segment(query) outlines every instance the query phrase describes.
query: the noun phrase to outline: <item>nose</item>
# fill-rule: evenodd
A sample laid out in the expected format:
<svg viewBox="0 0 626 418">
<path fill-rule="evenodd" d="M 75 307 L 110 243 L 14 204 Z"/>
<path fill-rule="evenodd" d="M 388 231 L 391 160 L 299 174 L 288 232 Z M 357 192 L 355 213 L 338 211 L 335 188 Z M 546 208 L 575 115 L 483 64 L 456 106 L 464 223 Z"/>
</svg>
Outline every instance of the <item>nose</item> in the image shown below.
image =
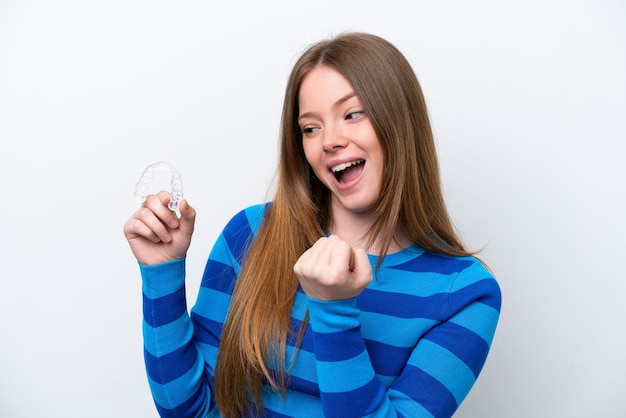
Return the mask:
<svg viewBox="0 0 626 418">
<path fill-rule="evenodd" d="M 333 152 L 337 150 L 345 147 L 348 143 L 348 139 L 345 135 L 341 126 L 335 125 L 326 125 L 326 126 L 323 132 L 323 147 L 325 152 Z"/>
</svg>

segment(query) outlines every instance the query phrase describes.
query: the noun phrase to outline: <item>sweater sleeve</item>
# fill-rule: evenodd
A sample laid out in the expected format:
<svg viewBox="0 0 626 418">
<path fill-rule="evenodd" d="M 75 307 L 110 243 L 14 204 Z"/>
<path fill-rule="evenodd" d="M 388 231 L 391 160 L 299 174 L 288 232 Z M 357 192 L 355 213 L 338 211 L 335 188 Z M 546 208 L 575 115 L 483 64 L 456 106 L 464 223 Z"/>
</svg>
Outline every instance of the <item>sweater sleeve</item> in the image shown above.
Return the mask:
<svg viewBox="0 0 626 418">
<path fill-rule="evenodd" d="M 240 212 L 231 219 L 216 241 L 208 258 L 196 302 L 193 308 L 188 312 L 185 293 L 185 259 L 149 266 L 140 265 L 143 283 L 143 315 L 144 355 L 150 388 L 159 414 L 163 417 L 205 417 L 208 413 L 218 414 L 213 394 L 213 378 L 222 328 L 230 302 L 230 298 L 245 252 L 253 234 L 262 220 L 266 205 L 256 205 Z"/>
<path fill-rule="evenodd" d="M 415 344 L 399 376 L 387 388 L 376 374 L 367 350 L 367 343 L 360 331 L 360 311 L 355 299 L 328 302 L 307 298 L 315 348 L 316 365 L 323 407 L 325 416 L 348 417 L 451 417 L 470 390 L 479 374 L 486 359 L 499 317 L 501 294 L 496 281 L 478 264 L 457 275 L 445 293 L 444 315 Z"/>
<path fill-rule="evenodd" d="M 149 384 L 157 410 L 162 417 L 179 417 L 206 416 L 210 405 L 210 390 L 208 381 L 204 374 L 204 359 L 193 338 L 194 327 L 188 314 L 185 293 L 185 258 L 151 266 L 140 265 L 143 284 L 143 316 L 144 356 Z"/>
<path fill-rule="evenodd" d="M 390 409 L 382 404 L 388 404 L 386 397 L 384 385 L 377 379 L 366 349 L 365 343 L 360 331 L 359 310 L 356 305 L 356 298 L 334 301 L 322 301 L 307 297 L 315 354 L 317 375 L 323 411 L 326 417 L 360 417 L 369 415 L 377 410 Z"/>
</svg>

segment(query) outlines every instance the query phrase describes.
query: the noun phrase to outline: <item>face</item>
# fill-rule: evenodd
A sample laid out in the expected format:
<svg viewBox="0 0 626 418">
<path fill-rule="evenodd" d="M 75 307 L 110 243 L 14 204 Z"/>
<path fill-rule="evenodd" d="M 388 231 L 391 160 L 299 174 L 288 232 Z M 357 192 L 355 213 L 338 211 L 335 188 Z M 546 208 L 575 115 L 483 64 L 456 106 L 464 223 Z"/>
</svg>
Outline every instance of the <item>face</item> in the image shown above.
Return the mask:
<svg viewBox="0 0 626 418">
<path fill-rule="evenodd" d="M 340 73 L 328 67 L 318 66 L 308 73 L 302 83 L 299 94 L 299 108 L 300 112 L 298 122 L 302 132 L 303 146 L 306 158 L 318 178 L 331 191 L 331 208 L 334 219 L 340 219 L 343 215 L 352 216 L 367 216 L 372 214 L 379 195 L 383 169 L 383 153 L 379 142 L 371 123 L 351 85 Z"/>
</svg>

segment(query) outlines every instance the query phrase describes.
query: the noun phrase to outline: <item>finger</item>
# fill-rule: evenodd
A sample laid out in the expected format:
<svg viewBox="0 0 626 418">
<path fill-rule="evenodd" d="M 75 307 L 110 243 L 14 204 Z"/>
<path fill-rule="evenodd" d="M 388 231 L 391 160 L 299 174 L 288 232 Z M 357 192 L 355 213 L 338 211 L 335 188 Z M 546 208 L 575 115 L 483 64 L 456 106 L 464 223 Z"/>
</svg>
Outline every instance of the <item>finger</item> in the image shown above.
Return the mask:
<svg viewBox="0 0 626 418">
<path fill-rule="evenodd" d="M 353 249 L 347 242 L 335 235 L 328 236 L 325 252 L 326 250 L 328 253 L 328 263 L 332 266 L 335 271 L 340 272 L 351 271 L 353 268 Z"/>
<path fill-rule="evenodd" d="M 331 241 L 332 246 L 329 250 L 330 252 L 329 256 L 330 258 L 329 262 L 338 272 L 351 271 L 353 270 L 353 249 L 348 243 L 337 238 L 337 239 Z"/>
<path fill-rule="evenodd" d="M 179 210 L 181 217 L 177 220 L 179 223 L 181 231 L 186 234 L 190 236 L 193 231 L 196 217 L 196 212 L 194 208 L 189 204 L 187 200 L 183 199 L 180 203 Z"/>
<path fill-rule="evenodd" d="M 179 224 L 179 221 L 175 213 L 170 210 L 167 206 L 170 200 L 169 193 L 161 191 L 156 195 L 149 195 L 144 202 L 143 206 L 150 209 L 162 222 L 172 228 L 177 228 Z"/>
<path fill-rule="evenodd" d="M 306 277 L 315 276 L 318 269 L 328 265 L 328 261 L 320 261 L 327 238 L 323 237 L 318 239 L 315 243 L 302 254 L 296 262 L 294 266 L 294 272 L 300 277 Z"/>
<path fill-rule="evenodd" d="M 152 238 L 151 240 L 155 242 L 163 241 L 164 242 L 171 242 L 171 235 L 168 229 L 161 219 L 149 208 L 143 207 L 138 212 L 137 219 L 147 227 L 156 238 L 156 240 Z M 145 233 L 141 236 L 148 238 L 153 235 Z M 140 227 L 143 232 L 144 229 Z"/>
<path fill-rule="evenodd" d="M 134 217 L 125 224 L 124 232 L 126 237 L 129 241 L 138 238 L 144 238 L 153 242 L 157 243 L 161 241 L 158 235 L 141 220 Z"/>
<path fill-rule="evenodd" d="M 320 237 L 309 249 L 307 249 L 303 255 L 305 259 L 314 261 L 319 262 L 321 257 L 326 251 L 325 249 L 327 244 L 328 238 L 324 237 Z"/>
<path fill-rule="evenodd" d="M 171 199 L 170 194 L 169 192 L 165 191 L 161 190 L 163 191 L 159 191 L 156 195 L 163 203 L 165 205 L 167 205 Z"/>
<path fill-rule="evenodd" d="M 181 217 L 181 221 L 189 222 L 193 222 L 195 221 L 196 213 L 195 209 L 190 205 L 186 199 L 183 199 L 180 203 L 179 209 L 180 211 Z"/>
<path fill-rule="evenodd" d="M 351 250 L 348 264 L 348 268 L 351 272 L 355 270 L 355 262 L 356 262 L 355 258 L 355 254 L 354 250 Z"/>
</svg>

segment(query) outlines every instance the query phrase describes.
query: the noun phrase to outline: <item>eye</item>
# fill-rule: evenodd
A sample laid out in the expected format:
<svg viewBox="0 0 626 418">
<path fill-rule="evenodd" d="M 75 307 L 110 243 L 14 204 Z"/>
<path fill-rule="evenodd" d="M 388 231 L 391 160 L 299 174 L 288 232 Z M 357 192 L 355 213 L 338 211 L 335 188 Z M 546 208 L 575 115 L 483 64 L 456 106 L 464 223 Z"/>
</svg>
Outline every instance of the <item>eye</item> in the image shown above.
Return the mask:
<svg viewBox="0 0 626 418">
<path fill-rule="evenodd" d="M 304 126 L 306 127 L 302 127 L 301 130 L 303 136 L 310 136 L 314 134 L 319 128 L 310 126 Z"/>
<path fill-rule="evenodd" d="M 365 114 L 365 112 L 360 110 L 359 111 L 355 111 L 351 112 L 346 115 L 346 120 L 353 120 L 358 119 L 364 116 Z"/>
</svg>

